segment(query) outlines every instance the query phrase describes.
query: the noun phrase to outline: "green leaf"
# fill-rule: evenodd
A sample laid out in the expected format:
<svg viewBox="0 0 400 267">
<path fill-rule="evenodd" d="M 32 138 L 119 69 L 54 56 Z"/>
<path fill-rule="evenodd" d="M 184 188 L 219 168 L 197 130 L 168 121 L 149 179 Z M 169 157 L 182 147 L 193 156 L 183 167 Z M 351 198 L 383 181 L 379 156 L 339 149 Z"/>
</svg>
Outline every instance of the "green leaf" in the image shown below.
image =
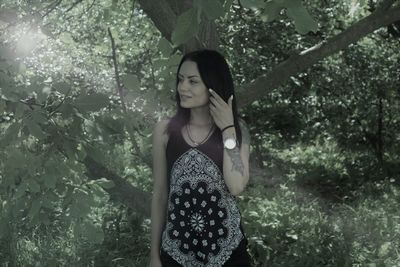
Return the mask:
<svg viewBox="0 0 400 267">
<path fill-rule="evenodd" d="M 53 86 L 57 91 L 63 93 L 65 95 L 69 94 L 68 93 L 71 89 L 71 88 L 70 84 L 69 84 L 65 82 L 57 82 L 59 83 L 55 83 Z"/>
<path fill-rule="evenodd" d="M 240 2 L 243 7 L 245 8 L 252 9 L 256 9 L 264 7 L 265 3 L 264 4 L 264 0 L 241 0 Z"/>
<path fill-rule="evenodd" d="M 165 66 L 166 68 L 168 61 L 168 59 L 160 58 L 161 59 L 156 59 L 153 61 L 153 65 L 154 69 L 158 70 L 159 69 L 164 69 Z"/>
<path fill-rule="evenodd" d="M 106 193 L 102 187 L 95 183 L 91 183 L 90 186 L 91 192 L 95 195 L 101 198 L 105 198 L 108 194 Z"/>
<path fill-rule="evenodd" d="M 224 10 L 225 12 L 229 12 L 231 8 L 232 4 L 234 1 L 235 0 L 228 0 L 224 1 L 221 2 L 225 2 L 223 4 Z"/>
<path fill-rule="evenodd" d="M 25 212 L 25 211 L 30 209 L 31 204 L 31 200 L 25 197 L 17 199 L 15 199 L 11 208 L 12 208 L 12 212 L 17 216 L 22 216 L 26 215 Z"/>
<path fill-rule="evenodd" d="M 31 179 L 27 180 L 27 188 L 28 188 L 30 192 L 36 193 L 40 192 L 40 186 L 33 178 L 29 178 Z"/>
<path fill-rule="evenodd" d="M 78 146 L 76 153 L 78 160 L 83 161 L 84 159 L 87 155 L 85 148 L 82 146 Z"/>
<path fill-rule="evenodd" d="M 318 25 L 310 15 L 303 5 L 302 6 L 301 0 L 292 0 L 288 1 L 288 0 L 284 3 L 287 8 L 287 15 L 294 20 L 296 31 L 302 34 L 304 34 L 310 31 L 316 32 L 318 29 Z"/>
<path fill-rule="evenodd" d="M 57 181 L 57 177 L 53 174 L 47 174 L 47 173 L 43 175 L 42 178 L 46 187 L 49 188 L 54 189 L 56 185 Z"/>
<path fill-rule="evenodd" d="M 72 160 L 76 158 L 75 156 L 77 151 L 76 144 L 73 143 L 69 141 L 64 140 L 64 142 L 62 142 L 62 146 L 64 151 L 66 154 L 68 158 L 68 159 Z"/>
<path fill-rule="evenodd" d="M 39 125 L 35 122 L 32 120 L 24 120 L 25 123 L 28 128 L 30 134 L 34 136 L 40 140 L 45 139 L 46 137 L 46 136 Z"/>
<path fill-rule="evenodd" d="M 102 163 L 106 161 L 105 158 L 104 153 L 99 149 L 93 146 L 87 145 L 83 148 L 85 148 L 88 158 L 89 157 L 95 161 L 99 163 Z"/>
<path fill-rule="evenodd" d="M 19 65 L 18 72 L 21 74 L 25 74 L 27 69 L 26 65 L 24 63 L 20 62 Z"/>
<path fill-rule="evenodd" d="M 41 207 L 41 200 L 42 199 L 38 198 L 33 201 L 28 214 L 29 218 L 33 219 L 39 212 Z"/>
<path fill-rule="evenodd" d="M 197 8 L 192 7 L 188 10 L 180 15 L 177 20 L 177 24 L 172 34 L 172 41 L 175 46 L 178 46 L 188 41 L 194 36 L 198 33 L 199 27 L 199 22 L 197 18 Z"/>
<path fill-rule="evenodd" d="M 161 38 L 158 44 L 158 48 L 164 57 L 169 57 L 173 50 L 173 49 L 170 43 L 167 39 L 163 38 Z"/>
<path fill-rule="evenodd" d="M 104 9 L 103 14 L 103 19 L 104 21 L 108 21 L 110 18 L 110 12 L 111 14 L 110 9 Z"/>
<path fill-rule="evenodd" d="M 62 206 L 64 210 L 66 208 L 72 203 L 73 199 L 73 192 L 75 187 L 70 185 L 65 186 L 65 184 L 61 183 L 60 182 L 57 186 L 57 190 L 61 193 L 65 195 L 63 200 L 62 202 Z"/>
<path fill-rule="evenodd" d="M 75 102 L 75 104 L 79 110 L 83 112 L 96 111 L 100 110 L 100 109 L 105 107 L 109 104 L 109 100 L 107 96 L 103 94 L 99 93 L 92 93 L 94 94 L 86 95 L 82 95 L 77 98 Z"/>
<path fill-rule="evenodd" d="M 0 238 L 4 237 L 8 234 L 6 233 L 10 233 L 9 225 L 9 221 L 7 219 L 0 216 Z"/>
<path fill-rule="evenodd" d="M 391 246 L 392 246 L 391 242 L 386 242 L 382 244 L 379 250 L 379 257 L 383 258 L 383 257 L 387 256 L 387 255 L 390 251 Z"/>
<path fill-rule="evenodd" d="M 296 234 L 286 233 L 286 236 L 293 239 L 294 240 L 298 240 L 298 236 Z"/>
<path fill-rule="evenodd" d="M 64 102 L 57 111 L 61 112 L 63 118 L 67 118 L 71 117 L 74 113 L 74 108 L 72 104 L 67 102 Z"/>
<path fill-rule="evenodd" d="M 274 1 L 269 2 L 265 3 L 265 6 L 263 11 L 261 15 L 260 14 L 262 21 L 266 22 L 270 22 L 276 19 L 280 13 L 283 8 L 284 7 L 280 4 Z"/>
<path fill-rule="evenodd" d="M 98 185 L 105 189 L 109 189 L 115 187 L 115 183 L 111 180 L 107 180 L 106 178 L 99 178 L 101 179 L 93 180 L 93 183 Z"/>
<path fill-rule="evenodd" d="M 115 118 L 111 115 L 107 115 L 103 117 L 95 120 L 101 127 L 102 125 L 102 130 L 108 133 L 109 134 L 122 134 L 124 133 L 124 129 L 125 123 L 124 119 L 120 118 Z"/>
<path fill-rule="evenodd" d="M 139 80 L 136 75 L 132 74 L 127 74 L 123 76 L 122 75 L 121 79 L 124 86 L 126 88 L 130 90 L 137 90 L 140 88 L 140 84 Z"/>
<path fill-rule="evenodd" d="M 26 193 L 27 188 L 28 190 L 27 183 L 25 181 L 23 182 L 16 188 L 16 192 L 14 197 L 17 199 L 25 195 Z"/>
<path fill-rule="evenodd" d="M 4 100 L 0 98 L 0 114 L 3 114 L 4 110 L 5 112 L 6 106 L 5 100 Z"/>
<path fill-rule="evenodd" d="M 29 115 L 34 122 L 39 124 L 46 123 L 47 123 L 48 120 L 45 113 L 42 111 L 38 109 L 39 110 L 35 110 L 31 111 Z"/>
<path fill-rule="evenodd" d="M 102 242 L 104 238 L 104 234 L 100 226 L 97 226 L 92 223 L 85 221 L 81 223 L 76 223 L 73 228 L 75 236 L 78 237 L 84 238 L 88 241 L 92 243 L 100 243 Z"/>
<path fill-rule="evenodd" d="M 57 206 L 60 199 L 60 198 L 57 194 L 52 191 L 48 190 L 45 195 L 42 196 L 42 202 L 43 206 L 49 208 L 53 208 L 55 203 Z"/>
<path fill-rule="evenodd" d="M 85 222 L 82 227 L 84 230 L 84 235 L 90 243 L 91 242 L 97 244 L 102 242 L 104 238 L 104 234 L 100 226 L 97 226 L 92 223 L 88 222 Z"/>
<path fill-rule="evenodd" d="M 218 18 L 223 16 L 225 12 L 224 11 L 223 5 L 218 1 L 214 0 L 202 0 L 198 2 L 201 6 L 202 10 L 205 14 L 209 20 L 214 20 Z"/>
<path fill-rule="evenodd" d="M 50 222 L 49 215 L 47 213 L 43 212 L 39 212 L 38 220 L 41 222 L 39 223 L 41 223 L 48 226 L 49 224 L 50 226 L 51 220 Z"/>
<path fill-rule="evenodd" d="M 7 166 L 7 169 L 18 169 L 25 166 L 26 162 L 26 160 L 25 156 L 20 150 L 16 149 L 13 148 L 12 150 L 8 152 L 7 159 L 5 166 Z"/>
<path fill-rule="evenodd" d="M 5 89 L 11 84 L 13 83 L 11 77 L 5 73 L 1 72 L 0 73 L 0 82 L 1 86 L 0 88 Z"/>
<path fill-rule="evenodd" d="M 21 126 L 21 124 L 17 122 L 12 124 L 6 129 L 6 130 L 4 135 L 0 138 L 0 147 L 4 147 L 13 143 L 13 141 L 17 139 Z"/>
<path fill-rule="evenodd" d="M 29 108 L 25 105 L 21 103 L 14 103 L 16 104 L 15 109 L 15 118 L 19 119 L 24 117 L 26 115 L 26 111 L 29 111 Z"/>
<path fill-rule="evenodd" d="M 87 192 L 79 188 L 74 188 L 73 193 L 71 197 L 72 204 L 69 208 L 69 212 L 71 216 L 76 218 L 81 217 L 85 217 L 89 213 L 91 209 L 91 205 L 93 204 L 93 199 L 89 196 Z"/>
<path fill-rule="evenodd" d="M 59 40 L 65 44 L 75 44 L 74 40 L 73 39 L 71 34 L 69 33 L 68 33 L 65 32 L 61 34 L 59 39 L 61 39 Z"/>
<path fill-rule="evenodd" d="M 170 67 L 175 68 L 173 69 L 177 68 L 181 60 L 182 56 L 177 54 L 175 54 L 170 57 L 169 57 L 167 65 Z"/>
</svg>

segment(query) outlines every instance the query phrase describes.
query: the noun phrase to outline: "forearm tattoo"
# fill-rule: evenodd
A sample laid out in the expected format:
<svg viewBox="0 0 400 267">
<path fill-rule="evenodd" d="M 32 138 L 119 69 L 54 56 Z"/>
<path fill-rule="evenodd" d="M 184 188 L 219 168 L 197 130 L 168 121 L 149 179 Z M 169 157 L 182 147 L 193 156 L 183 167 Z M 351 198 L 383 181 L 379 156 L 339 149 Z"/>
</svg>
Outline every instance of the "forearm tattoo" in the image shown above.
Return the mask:
<svg viewBox="0 0 400 267">
<path fill-rule="evenodd" d="M 245 144 L 250 145 L 250 134 L 248 128 L 245 123 L 240 123 L 240 125 L 242 136 L 242 144 Z"/>
<path fill-rule="evenodd" d="M 239 172 L 243 177 L 244 173 L 244 165 L 241 158 L 239 148 L 236 146 L 235 148 L 230 150 L 226 150 L 231 160 L 232 164 L 232 171 L 234 170 Z"/>
<path fill-rule="evenodd" d="M 238 146 L 231 150 L 226 150 L 230 158 L 232 163 L 232 167 L 231 171 L 235 170 L 239 172 L 243 177 L 244 175 L 245 170 L 244 165 L 241 156 L 240 150 Z M 249 131 L 247 126 L 243 121 L 239 120 L 240 128 L 242 134 L 242 146 L 244 145 L 243 144 L 250 145 L 250 136 Z"/>
</svg>

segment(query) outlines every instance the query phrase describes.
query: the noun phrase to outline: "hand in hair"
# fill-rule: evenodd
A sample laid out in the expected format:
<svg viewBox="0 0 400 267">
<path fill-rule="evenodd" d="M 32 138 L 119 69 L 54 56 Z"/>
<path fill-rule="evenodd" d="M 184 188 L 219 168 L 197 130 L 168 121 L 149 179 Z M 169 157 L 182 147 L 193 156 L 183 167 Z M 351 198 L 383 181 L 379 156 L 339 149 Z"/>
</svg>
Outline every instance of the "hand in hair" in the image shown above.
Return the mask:
<svg viewBox="0 0 400 267">
<path fill-rule="evenodd" d="M 215 92 L 211 89 L 209 89 L 211 95 L 210 96 L 210 105 L 209 103 L 210 112 L 211 116 L 212 116 L 215 123 L 218 127 L 218 128 L 222 130 L 223 129 L 227 126 L 235 124 L 234 123 L 234 121 L 232 109 L 232 104 L 233 96 L 232 96 L 228 99 L 228 103 L 227 103 Z"/>
</svg>

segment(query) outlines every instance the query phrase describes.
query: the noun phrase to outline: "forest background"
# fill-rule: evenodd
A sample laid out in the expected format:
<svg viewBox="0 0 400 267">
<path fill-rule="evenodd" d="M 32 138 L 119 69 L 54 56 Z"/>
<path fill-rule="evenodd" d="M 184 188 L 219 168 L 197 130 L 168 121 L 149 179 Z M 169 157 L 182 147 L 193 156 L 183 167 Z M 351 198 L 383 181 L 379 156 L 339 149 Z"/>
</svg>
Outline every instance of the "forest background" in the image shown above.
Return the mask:
<svg viewBox="0 0 400 267">
<path fill-rule="evenodd" d="M 218 49 L 225 55 L 232 68 L 241 116 L 248 124 L 251 137 L 251 177 L 247 189 L 238 199 L 249 244 L 249 250 L 254 266 L 400 266 L 400 155 L 400 2 L 385 0 L 334 0 L 328 1 L 302 0 L 84 0 L 22 1 L 1 0 L 0 9 L 0 266 L 146 266 L 149 261 L 151 177 L 151 135 L 154 124 L 163 117 L 173 115 L 175 110 L 175 71 L 183 52 L 203 47 Z"/>
</svg>

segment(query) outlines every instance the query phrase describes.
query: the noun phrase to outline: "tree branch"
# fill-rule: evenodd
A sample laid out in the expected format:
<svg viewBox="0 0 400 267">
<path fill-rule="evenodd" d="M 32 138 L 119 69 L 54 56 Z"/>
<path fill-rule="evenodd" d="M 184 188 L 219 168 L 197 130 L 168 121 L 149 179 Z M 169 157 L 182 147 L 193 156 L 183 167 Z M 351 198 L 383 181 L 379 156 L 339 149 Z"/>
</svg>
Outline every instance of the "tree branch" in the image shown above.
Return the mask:
<svg viewBox="0 0 400 267">
<path fill-rule="evenodd" d="M 123 90 L 121 84 L 119 73 L 118 66 L 116 51 L 115 42 L 110 29 L 108 26 L 108 33 L 111 41 L 112 55 L 113 62 L 114 68 L 115 77 L 117 86 L 117 92 L 120 98 L 122 107 L 124 112 L 125 114 L 126 112 L 126 106 L 124 100 L 123 94 Z"/>
<path fill-rule="evenodd" d="M 171 42 L 171 38 L 173 30 L 175 29 L 177 18 L 181 13 L 176 14 L 175 12 L 182 12 L 186 10 L 190 7 L 191 3 L 185 3 L 185 1 L 180 1 L 183 3 L 177 3 L 176 1 L 168 0 L 149 0 L 138 0 L 139 3 L 144 12 L 147 14 L 161 33 L 167 40 Z M 204 44 L 209 44 L 203 40 L 198 40 L 197 38 L 193 38 L 185 44 L 180 46 L 179 48 L 183 53 L 199 49 L 204 47 Z M 174 9 L 173 11 L 170 5 L 174 4 Z"/>
<path fill-rule="evenodd" d="M 66 13 L 73 9 L 73 8 L 83 1 L 84 0 L 78 0 L 72 4 L 65 12 Z"/>
<path fill-rule="evenodd" d="M 251 83 L 238 88 L 237 99 L 241 99 L 237 106 L 241 107 L 245 106 L 265 95 L 288 80 L 292 76 L 304 71 L 319 61 L 343 49 L 381 27 L 391 24 L 396 21 L 400 20 L 400 7 L 395 7 L 384 11 L 380 9 L 356 23 L 343 32 L 331 38 L 325 42 L 319 44 L 291 57 L 274 68 L 271 72 L 266 75 L 261 76 Z"/>
<path fill-rule="evenodd" d="M 149 17 L 157 28 L 161 33 L 167 40 L 171 40 L 171 36 L 176 24 L 177 16 L 173 11 L 165 0 L 139 0 L 138 2 L 143 10 Z"/>
<path fill-rule="evenodd" d="M 123 92 L 123 88 L 121 84 L 118 66 L 116 51 L 115 42 L 111 32 L 110 28 L 108 28 L 108 33 L 110 37 L 111 41 L 112 51 L 112 57 L 114 66 L 115 76 L 117 87 L 117 92 L 119 95 L 121 101 L 122 109 L 124 114 L 127 115 L 127 110 L 124 98 Z M 144 159 L 145 158 L 143 154 L 140 150 L 140 148 L 137 142 L 135 137 L 134 132 L 139 132 L 139 130 L 131 124 L 130 123 L 126 123 L 127 130 L 132 144 L 137 156 L 142 159 Z"/>
<path fill-rule="evenodd" d="M 42 14 L 42 18 L 46 17 L 48 15 L 56 8 L 61 4 L 62 0 L 57 0 L 57 1 L 50 4 L 49 5 L 49 6 L 45 8 L 49 10 L 43 15 Z"/>
<path fill-rule="evenodd" d="M 99 179 L 103 177 L 113 181 L 115 185 L 114 187 L 109 189 L 104 189 L 109 193 L 112 200 L 116 200 L 131 208 L 135 211 L 144 216 L 150 217 L 150 212 L 151 194 L 143 191 L 133 186 L 126 180 L 116 174 L 97 162 L 89 156 L 85 156 L 87 157 L 83 161 L 88 171 L 87 175 L 90 179 L 95 180 Z"/>
</svg>

